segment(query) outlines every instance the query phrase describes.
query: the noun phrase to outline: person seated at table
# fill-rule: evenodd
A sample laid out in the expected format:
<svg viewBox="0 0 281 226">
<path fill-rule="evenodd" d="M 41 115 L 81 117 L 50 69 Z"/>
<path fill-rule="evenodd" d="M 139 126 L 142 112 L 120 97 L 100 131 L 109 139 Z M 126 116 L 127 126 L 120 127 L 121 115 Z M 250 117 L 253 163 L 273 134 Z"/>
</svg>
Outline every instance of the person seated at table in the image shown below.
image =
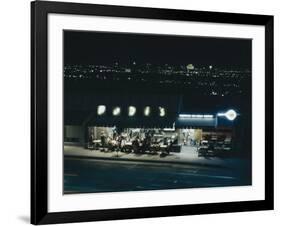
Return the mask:
<svg viewBox="0 0 281 226">
<path fill-rule="evenodd" d="M 110 151 L 115 151 L 115 150 L 118 146 L 118 142 L 114 139 L 110 139 L 109 143 L 109 147 Z"/>
</svg>

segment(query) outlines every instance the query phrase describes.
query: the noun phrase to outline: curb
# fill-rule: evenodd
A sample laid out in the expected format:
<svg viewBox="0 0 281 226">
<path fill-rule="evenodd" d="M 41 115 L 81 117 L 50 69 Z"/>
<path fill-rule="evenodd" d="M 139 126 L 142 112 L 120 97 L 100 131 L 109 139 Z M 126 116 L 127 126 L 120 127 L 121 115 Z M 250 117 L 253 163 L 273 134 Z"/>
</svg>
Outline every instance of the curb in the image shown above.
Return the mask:
<svg viewBox="0 0 281 226">
<path fill-rule="evenodd" d="M 223 166 L 219 164 L 212 164 L 199 162 L 187 161 L 177 161 L 159 160 L 153 160 L 135 159 L 122 158 L 114 157 L 104 157 L 90 156 L 80 155 L 64 154 L 64 157 L 69 158 L 88 159 L 107 160 L 122 161 L 133 162 L 137 162 L 152 163 L 159 164 L 163 163 L 168 164 L 174 164 L 185 165 L 198 166 L 209 167 L 220 168 L 231 169 L 231 167 L 225 166 Z"/>
</svg>

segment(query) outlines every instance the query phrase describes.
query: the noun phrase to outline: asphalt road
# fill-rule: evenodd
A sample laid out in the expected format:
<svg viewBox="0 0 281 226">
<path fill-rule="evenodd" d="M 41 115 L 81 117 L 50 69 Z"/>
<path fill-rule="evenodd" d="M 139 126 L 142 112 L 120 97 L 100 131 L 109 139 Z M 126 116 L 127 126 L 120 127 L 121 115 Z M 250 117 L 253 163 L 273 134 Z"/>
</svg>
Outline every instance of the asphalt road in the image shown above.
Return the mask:
<svg viewBox="0 0 281 226">
<path fill-rule="evenodd" d="M 64 193 L 68 194 L 73 193 L 113 192 L 124 191 L 158 190 L 163 189 L 197 188 L 202 187 L 236 186 L 251 185 L 251 175 L 249 167 L 241 166 L 234 170 L 222 168 L 210 168 L 198 166 L 186 166 L 174 164 L 155 164 L 112 161 L 95 160 L 91 159 L 65 158 L 64 163 Z"/>
</svg>

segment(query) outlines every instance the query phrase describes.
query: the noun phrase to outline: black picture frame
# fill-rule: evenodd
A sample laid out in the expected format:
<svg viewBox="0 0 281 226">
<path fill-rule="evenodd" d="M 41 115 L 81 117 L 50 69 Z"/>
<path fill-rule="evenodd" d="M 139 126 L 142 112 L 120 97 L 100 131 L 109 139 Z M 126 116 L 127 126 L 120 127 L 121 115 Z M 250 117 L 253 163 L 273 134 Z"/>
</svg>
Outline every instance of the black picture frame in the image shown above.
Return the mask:
<svg viewBox="0 0 281 226">
<path fill-rule="evenodd" d="M 234 212 L 265 210 L 272 210 L 274 206 L 273 144 L 273 67 L 273 16 L 199 11 L 133 7 L 70 3 L 36 1 L 31 3 L 31 224 L 44 224 L 78 222 L 108 220 L 173 216 L 199 214 L 204 214 Z M 48 79 L 47 32 L 48 22 L 47 18 L 50 13 L 64 14 L 106 16 L 129 18 L 142 18 L 168 20 L 209 22 L 231 24 L 263 25 L 265 28 L 265 142 L 265 200 L 233 202 L 180 205 L 134 208 L 98 210 L 48 213 L 48 163 L 47 143 L 48 131 Z"/>
</svg>

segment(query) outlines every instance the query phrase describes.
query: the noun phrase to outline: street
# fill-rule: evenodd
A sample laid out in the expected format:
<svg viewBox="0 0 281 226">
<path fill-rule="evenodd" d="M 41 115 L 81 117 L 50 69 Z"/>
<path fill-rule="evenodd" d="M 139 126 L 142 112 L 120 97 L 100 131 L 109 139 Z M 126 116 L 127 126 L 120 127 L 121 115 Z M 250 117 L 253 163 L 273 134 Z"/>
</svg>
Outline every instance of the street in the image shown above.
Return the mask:
<svg viewBox="0 0 281 226">
<path fill-rule="evenodd" d="M 120 161 L 85 159 L 66 157 L 64 160 L 64 194 L 79 193 L 106 192 L 131 191 L 151 190 L 170 189 L 188 188 L 211 187 L 234 186 L 251 185 L 251 180 L 250 170 L 245 166 L 240 166 L 234 169 L 230 169 L 214 167 L 191 166 L 185 165 L 157 163 L 158 164 Z"/>
</svg>

